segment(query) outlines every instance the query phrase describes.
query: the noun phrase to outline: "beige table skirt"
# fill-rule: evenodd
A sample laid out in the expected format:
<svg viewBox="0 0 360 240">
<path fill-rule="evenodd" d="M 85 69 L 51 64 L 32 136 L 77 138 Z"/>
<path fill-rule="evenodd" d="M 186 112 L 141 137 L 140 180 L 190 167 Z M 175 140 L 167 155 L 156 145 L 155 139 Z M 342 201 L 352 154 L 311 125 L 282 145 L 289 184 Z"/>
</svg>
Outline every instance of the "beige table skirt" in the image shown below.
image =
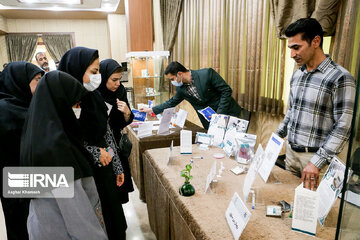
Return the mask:
<svg viewBox="0 0 360 240">
<path fill-rule="evenodd" d="M 180 145 L 180 128 L 171 129 L 172 133 L 167 135 L 156 135 L 157 131 L 153 131 L 153 135 L 148 137 L 140 138 L 137 137 L 137 131 L 133 130 L 139 126 L 135 125 L 129 125 L 126 129 L 129 138 L 133 145 L 131 153 L 129 157 L 129 163 L 132 177 L 139 191 L 139 198 L 145 202 L 144 178 L 143 177 L 143 160 L 142 155 L 146 150 L 151 149 L 159 148 L 170 147 L 172 140 L 175 147 Z M 196 132 L 202 132 L 206 131 L 206 130 L 188 121 L 186 121 L 184 128 L 186 130 L 191 130 L 193 137 L 193 143 L 195 140 Z"/>
<path fill-rule="evenodd" d="M 168 149 L 155 149 L 146 151 L 143 156 L 145 192 L 150 224 L 158 240 L 179 239 L 215 239 L 233 239 L 230 229 L 226 221 L 225 212 L 234 193 L 238 192 L 239 196 L 243 198 L 242 187 L 245 175 L 235 175 L 229 170 L 238 165 L 233 159 L 225 158 L 217 160 L 217 170 L 220 166 L 220 162 L 223 162 L 225 169 L 217 185 L 212 187 L 210 192 L 204 193 L 206 178 L 214 161 L 213 154 L 223 152 L 218 148 L 212 148 L 208 151 L 199 150 L 197 146 L 193 144 L 193 155 L 179 155 L 179 146 L 174 149 L 175 158 L 167 166 Z M 284 200 L 290 203 L 294 201 L 294 190 L 300 183 L 300 179 L 288 172 L 275 166 L 269 178 L 268 183 L 264 183 L 260 176 L 257 176 L 253 186 L 256 192 L 256 204 L 255 209 L 251 211 L 251 203 L 247 202 L 246 204 L 252 215 L 240 239 L 314 239 L 314 238 L 291 230 L 292 219 L 288 217 L 288 213 L 284 214 L 282 218 L 265 217 L 266 205 L 276 205 L 279 201 Z M 180 172 L 190 161 L 191 156 L 203 156 L 205 159 L 195 159 L 191 173 L 194 177 L 191 183 L 196 189 L 195 195 L 188 197 L 179 196 L 178 188 L 184 183 L 184 178 L 180 177 Z M 338 200 L 327 218 L 324 227 L 317 226 L 317 238 L 324 239 L 334 239 L 339 206 Z"/>
</svg>

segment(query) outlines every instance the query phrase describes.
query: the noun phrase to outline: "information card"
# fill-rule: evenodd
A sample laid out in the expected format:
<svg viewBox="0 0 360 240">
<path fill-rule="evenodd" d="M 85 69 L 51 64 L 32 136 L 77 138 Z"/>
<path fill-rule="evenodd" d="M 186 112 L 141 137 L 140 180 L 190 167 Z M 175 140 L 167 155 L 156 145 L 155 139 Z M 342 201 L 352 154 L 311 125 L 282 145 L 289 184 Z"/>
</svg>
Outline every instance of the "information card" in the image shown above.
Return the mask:
<svg viewBox="0 0 360 240">
<path fill-rule="evenodd" d="M 192 131 L 186 130 L 181 130 L 180 133 L 180 153 L 183 154 L 191 154 L 192 152 Z"/>
<path fill-rule="evenodd" d="M 138 135 L 136 135 L 140 138 L 150 136 L 152 135 L 153 127 L 153 122 L 144 122 L 143 124 L 139 125 L 138 130 Z"/>
<path fill-rule="evenodd" d="M 247 174 L 244 181 L 243 188 L 243 192 L 244 200 L 246 203 L 251 188 L 254 181 L 255 181 L 258 170 L 258 169 L 261 164 L 262 158 L 263 160 L 264 151 L 260 143 L 259 145 L 256 152 L 254 157 Z"/>
<path fill-rule="evenodd" d="M 263 160 L 258 171 L 264 182 L 267 182 L 268 178 L 282 148 L 284 141 L 284 140 L 274 133 L 272 133 L 272 135 L 269 140 L 266 147 Z"/>
<path fill-rule="evenodd" d="M 295 189 L 294 206 L 293 211 L 292 226 L 292 230 L 300 232 L 314 236 L 316 235 L 316 231 L 318 211 L 319 197 L 318 193 L 305 188 L 303 188 L 303 182 Z"/>
<path fill-rule="evenodd" d="M 169 150 L 168 158 L 167 162 L 167 166 L 169 164 L 172 157 L 173 145 L 173 141 L 172 139 L 171 144 Z"/>
<path fill-rule="evenodd" d="M 216 168 L 217 160 L 214 160 L 214 162 L 206 179 L 205 190 L 205 194 L 209 188 L 210 185 L 216 175 Z"/>
<path fill-rule="evenodd" d="M 174 125 L 179 127 L 182 128 L 183 128 L 188 114 L 188 112 L 184 110 L 180 109 L 177 113 L 175 123 Z"/>
<path fill-rule="evenodd" d="M 249 220 L 251 216 L 251 214 L 244 203 L 239 196 L 237 192 L 235 192 L 225 214 L 227 222 L 230 228 L 232 233 L 235 240 L 239 239 Z"/>
<path fill-rule="evenodd" d="M 328 168 L 319 185 L 317 189 L 319 196 L 319 203 L 318 220 L 323 227 L 325 219 L 332 207 L 341 192 L 343 184 L 345 170 L 345 166 L 338 158 L 334 157 Z"/>
<path fill-rule="evenodd" d="M 168 134 L 170 133 L 169 129 L 171 120 L 174 113 L 175 108 L 168 108 L 163 111 L 162 117 L 160 121 L 160 123 L 157 134 L 164 135 Z"/>
</svg>

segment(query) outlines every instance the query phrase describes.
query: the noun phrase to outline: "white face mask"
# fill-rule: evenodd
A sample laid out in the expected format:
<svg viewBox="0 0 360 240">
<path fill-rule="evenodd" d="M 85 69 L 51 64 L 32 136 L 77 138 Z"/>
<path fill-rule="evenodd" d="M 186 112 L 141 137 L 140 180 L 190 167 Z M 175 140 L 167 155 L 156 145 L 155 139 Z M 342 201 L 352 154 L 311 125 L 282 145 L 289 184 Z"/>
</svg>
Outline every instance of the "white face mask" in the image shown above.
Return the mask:
<svg viewBox="0 0 360 240">
<path fill-rule="evenodd" d="M 178 82 L 177 81 L 177 77 L 176 80 L 171 81 L 172 84 L 176 87 L 181 87 L 183 84 L 182 79 L 180 83 Z"/>
<path fill-rule="evenodd" d="M 88 75 L 90 80 L 89 84 L 84 82 L 83 85 L 88 91 L 93 91 L 99 87 L 101 83 L 101 74 L 96 74 L 92 75 Z"/>
</svg>

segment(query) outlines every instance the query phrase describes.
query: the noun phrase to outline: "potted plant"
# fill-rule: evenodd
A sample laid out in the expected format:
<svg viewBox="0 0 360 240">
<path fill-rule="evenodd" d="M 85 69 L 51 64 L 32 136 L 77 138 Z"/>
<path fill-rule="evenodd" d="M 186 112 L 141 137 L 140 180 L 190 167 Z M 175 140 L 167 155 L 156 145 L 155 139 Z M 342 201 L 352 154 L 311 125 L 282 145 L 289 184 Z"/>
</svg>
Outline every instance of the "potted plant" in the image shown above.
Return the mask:
<svg viewBox="0 0 360 240">
<path fill-rule="evenodd" d="M 181 187 L 179 190 L 179 193 L 184 196 L 192 196 L 195 192 L 195 188 L 190 184 L 190 180 L 194 177 L 190 174 L 192 167 L 192 165 L 191 164 L 187 164 L 185 168 L 185 169 L 180 172 L 180 176 L 185 178 L 185 182 Z"/>
</svg>

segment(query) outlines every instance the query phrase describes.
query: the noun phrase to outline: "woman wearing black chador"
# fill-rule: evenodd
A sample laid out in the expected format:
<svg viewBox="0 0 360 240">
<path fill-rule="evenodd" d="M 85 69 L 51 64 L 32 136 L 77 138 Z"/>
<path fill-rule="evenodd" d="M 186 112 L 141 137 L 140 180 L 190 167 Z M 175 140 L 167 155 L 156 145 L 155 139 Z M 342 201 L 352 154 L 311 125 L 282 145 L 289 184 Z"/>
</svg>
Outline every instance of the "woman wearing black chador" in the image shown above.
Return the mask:
<svg viewBox="0 0 360 240">
<path fill-rule="evenodd" d="M 100 202 L 90 164 L 92 158 L 84 146 L 84 138 L 81 130 L 81 126 L 71 107 L 79 102 L 89 93 L 78 81 L 68 74 L 60 71 L 51 71 L 44 76 L 39 83 L 29 108 L 29 113 L 25 121 L 21 141 L 20 162 L 22 166 L 39 167 L 72 167 L 74 171 L 74 180 L 68 182 L 74 186 L 74 196 L 70 198 L 57 197 L 63 188 L 52 189 L 50 193 L 55 198 L 37 198 L 31 199 L 29 215 L 27 223 L 30 240 L 75 239 L 107 240 Z"/>
<path fill-rule="evenodd" d="M 8 239 L 17 239 L 21 240 L 28 239 L 28 235 L 26 225 L 29 210 L 29 199 L 4 198 L 2 194 L 3 178 L 3 167 L 10 166 L 19 166 L 21 133 L 28 110 L 29 105 L 38 82 L 44 73 L 40 68 L 28 62 L 13 62 L 8 64 L 0 74 L 0 152 L 1 156 L 0 165 L 0 193 L 5 219 Z"/>
<path fill-rule="evenodd" d="M 84 108 L 90 107 L 86 101 L 80 104 L 81 109 L 80 120 L 81 124 L 87 124 L 92 122 L 87 128 L 84 128 L 85 142 L 86 149 L 90 152 L 93 157 L 93 169 L 95 182 L 100 198 L 106 229 L 109 239 L 126 239 L 126 232 L 127 226 L 126 221 L 121 203 L 120 197 L 117 191 L 120 186 L 124 183 L 124 176 L 123 169 L 118 152 L 118 147 L 108 123 L 108 107 L 105 103 L 103 98 L 97 89 L 101 82 L 101 76 L 99 73 L 99 58 L 97 50 L 81 47 L 76 47 L 65 53 L 60 62 L 59 69 L 68 72 L 82 82 L 87 89 L 93 95 L 93 99 L 91 107 L 98 106 L 95 110 L 84 112 L 88 115 L 83 116 Z M 97 121 L 93 122 L 94 117 L 100 117 Z M 88 78 L 90 78 L 89 84 L 86 84 Z"/>
<path fill-rule="evenodd" d="M 125 127 L 133 121 L 134 116 L 130 109 L 130 106 L 128 102 L 126 89 L 120 82 L 122 75 L 123 69 L 115 60 L 111 59 L 107 59 L 100 62 L 100 71 L 102 78 L 102 83 L 98 89 L 102 95 L 106 103 L 112 106 L 109 116 L 109 123 L 114 135 L 116 143 L 120 143 L 119 142 L 122 136 L 121 131 Z M 129 164 L 127 156 L 124 156 L 120 151 L 118 156 L 120 156 L 122 165 L 124 169 L 125 179 L 124 184 L 118 189 L 122 203 L 127 203 L 129 199 L 128 193 L 134 191 L 130 170 Z"/>
</svg>

